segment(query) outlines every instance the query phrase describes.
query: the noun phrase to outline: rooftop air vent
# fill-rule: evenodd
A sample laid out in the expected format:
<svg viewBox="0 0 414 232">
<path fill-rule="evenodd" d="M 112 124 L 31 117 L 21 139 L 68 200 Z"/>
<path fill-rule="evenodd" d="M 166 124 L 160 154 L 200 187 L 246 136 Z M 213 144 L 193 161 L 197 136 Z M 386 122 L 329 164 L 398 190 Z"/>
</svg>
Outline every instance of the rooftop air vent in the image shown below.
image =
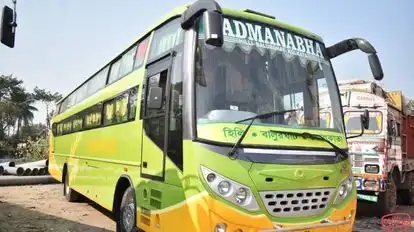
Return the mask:
<svg viewBox="0 0 414 232">
<path fill-rule="evenodd" d="M 275 19 L 275 17 L 270 15 L 269 15 L 259 12 L 249 9 L 245 9 L 244 12 L 245 12 L 258 15 L 269 18 L 274 19 Z"/>
</svg>

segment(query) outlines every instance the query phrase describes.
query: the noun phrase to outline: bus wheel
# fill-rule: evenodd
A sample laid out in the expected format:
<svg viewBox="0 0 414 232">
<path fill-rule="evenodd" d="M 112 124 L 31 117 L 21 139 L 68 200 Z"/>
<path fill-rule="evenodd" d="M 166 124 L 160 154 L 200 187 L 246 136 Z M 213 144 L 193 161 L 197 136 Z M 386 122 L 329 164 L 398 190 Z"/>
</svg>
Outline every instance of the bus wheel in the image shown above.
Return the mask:
<svg viewBox="0 0 414 232">
<path fill-rule="evenodd" d="M 397 205 L 397 189 L 394 178 L 390 176 L 389 181 L 389 183 L 385 192 L 381 192 L 378 199 L 379 208 L 378 213 L 380 217 L 387 214 L 393 213 L 396 211 Z"/>
<path fill-rule="evenodd" d="M 408 173 L 407 174 L 407 184 L 409 187 L 408 189 L 404 190 L 400 190 L 400 194 L 401 198 L 403 204 L 410 205 L 414 205 L 414 172 L 412 171 Z"/>
<path fill-rule="evenodd" d="M 137 231 L 136 226 L 136 210 L 137 208 L 135 198 L 135 193 L 134 188 L 131 186 L 126 189 L 126 190 L 123 195 L 117 220 L 117 231 L 122 232 L 135 232 Z"/>
<path fill-rule="evenodd" d="M 66 174 L 64 180 L 64 193 L 65 197 L 68 202 L 74 202 L 78 201 L 80 197 L 78 193 L 69 186 L 69 172 L 67 169 Z"/>
</svg>

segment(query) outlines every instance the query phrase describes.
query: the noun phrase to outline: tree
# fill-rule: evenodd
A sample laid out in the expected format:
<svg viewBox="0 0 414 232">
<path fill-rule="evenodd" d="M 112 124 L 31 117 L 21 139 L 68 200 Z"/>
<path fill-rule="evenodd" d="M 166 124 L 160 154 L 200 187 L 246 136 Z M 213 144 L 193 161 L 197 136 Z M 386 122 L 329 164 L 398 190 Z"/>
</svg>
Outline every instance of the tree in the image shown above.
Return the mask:
<svg viewBox="0 0 414 232">
<path fill-rule="evenodd" d="M 4 140 L 6 133 L 10 133 L 10 128 L 14 126 L 16 122 L 16 116 L 19 110 L 17 105 L 13 101 L 12 97 L 18 92 L 23 91 L 22 85 L 23 81 L 19 80 L 11 75 L 7 76 L 3 75 L 0 75 L 0 140 Z"/>
<path fill-rule="evenodd" d="M 35 99 L 31 93 L 27 93 L 24 89 L 18 89 L 17 91 L 13 92 L 11 96 L 11 100 L 16 107 L 17 111 L 16 113 L 17 119 L 17 124 L 16 137 L 20 136 L 19 135 L 20 129 L 23 121 L 23 125 L 29 125 L 29 123 L 33 120 L 34 116 L 33 111 L 37 111 L 37 107 L 35 107 L 31 105 L 35 103 Z"/>
<path fill-rule="evenodd" d="M 34 160 L 47 155 L 47 132 L 49 128 L 49 119 L 52 115 L 49 111 L 50 105 L 51 103 L 60 99 L 61 95 L 58 92 L 52 93 L 38 87 L 35 88 L 33 93 L 28 91 L 24 88 L 23 81 L 11 75 L 0 75 L 0 157 L 3 155 L 11 155 L 22 154 L 28 157 L 31 156 Z M 37 124 L 33 125 L 32 121 L 34 117 L 33 111 L 34 112 L 38 110 L 33 105 L 36 101 L 40 101 L 46 104 L 46 124 Z M 19 142 L 27 145 L 27 151 L 22 153 L 17 150 Z"/>
<path fill-rule="evenodd" d="M 51 91 L 46 91 L 45 89 L 41 89 L 36 86 L 34 89 L 34 99 L 38 101 L 40 101 L 44 103 L 46 107 L 46 125 L 48 130 L 50 127 L 49 123 L 51 115 L 49 114 L 49 110 L 50 104 L 59 100 L 62 98 L 62 95 L 57 92 L 53 93 L 49 92 Z"/>
<path fill-rule="evenodd" d="M 15 131 L 16 137 L 18 137 L 20 128 L 22 123 L 26 125 L 30 123 L 34 117 L 33 112 L 38 110 L 33 106 L 35 100 L 33 95 L 25 90 L 23 86 L 23 81 L 16 78 L 11 75 L 7 76 L 3 75 L 0 75 L 0 140 L 5 139 L 6 134 L 10 134 L 11 129 L 18 129 Z"/>
</svg>

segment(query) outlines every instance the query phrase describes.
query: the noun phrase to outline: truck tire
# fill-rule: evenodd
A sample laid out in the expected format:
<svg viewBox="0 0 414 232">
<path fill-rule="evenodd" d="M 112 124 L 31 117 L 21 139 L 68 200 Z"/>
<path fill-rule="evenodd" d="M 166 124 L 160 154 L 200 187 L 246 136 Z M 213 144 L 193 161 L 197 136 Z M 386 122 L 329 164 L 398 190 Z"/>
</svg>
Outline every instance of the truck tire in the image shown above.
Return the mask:
<svg viewBox="0 0 414 232">
<path fill-rule="evenodd" d="M 65 175 L 64 182 L 64 187 L 63 192 L 64 190 L 64 195 L 67 201 L 70 202 L 75 202 L 79 200 L 80 198 L 80 194 L 78 193 L 69 186 L 69 171 L 67 170 Z"/>
<path fill-rule="evenodd" d="M 119 232 L 136 232 L 138 231 L 136 226 L 137 222 L 136 213 L 137 215 L 137 209 L 135 192 L 134 188 L 131 186 L 126 189 L 126 190 L 123 195 L 121 203 L 119 210 L 118 218 L 116 220 L 116 231 Z"/>
<path fill-rule="evenodd" d="M 408 189 L 400 190 L 400 195 L 402 203 L 406 205 L 414 205 L 414 172 L 412 171 L 410 172 L 408 172 L 406 178 Z"/>
<path fill-rule="evenodd" d="M 380 217 L 387 214 L 393 213 L 396 211 L 397 205 L 397 186 L 396 186 L 394 178 L 390 176 L 386 191 L 379 194 L 378 201 L 378 206 L 377 216 Z"/>
</svg>

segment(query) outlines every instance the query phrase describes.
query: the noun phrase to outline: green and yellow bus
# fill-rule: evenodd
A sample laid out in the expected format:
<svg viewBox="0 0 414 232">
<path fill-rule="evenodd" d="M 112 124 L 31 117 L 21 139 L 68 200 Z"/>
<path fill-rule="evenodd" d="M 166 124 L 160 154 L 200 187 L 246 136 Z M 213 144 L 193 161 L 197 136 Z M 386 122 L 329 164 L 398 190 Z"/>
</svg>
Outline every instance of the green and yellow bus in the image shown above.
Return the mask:
<svg viewBox="0 0 414 232">
<path fill-rule="evenodd" d="M 351 231 L 356 210 L 356 194 L 349 160 L 339 93 L 330 59 L 357 48 L 368 54 L 373 76 L 378 80 L 383 79 L 382 69 L 374 48 L 366 40 L 359 38 L 347 39 L 327 48 L 319 36 L 305 30 L 277 21 L 274 17 L 251 10 L 236 10 L 221 8 L 217 2 L 210 0 L 200 0 L 190 4 L 176 8 L 144 33 L 138 39 L 69 94 L 57 103 L 57 112 L 52 119 L 50 142 L 49 171 L 53 177 L 64 183 L 63 191 L 68 201 L 77 201 L 83 195 L 112 212 L 117 223 L 117 231 L 196 231 L 200 232 L 295 231 Z M 331 123 L 327 126 L 320 123 L 319 95 L 321 88 L 328 92 L 329 98 Z"/>
</svg>

